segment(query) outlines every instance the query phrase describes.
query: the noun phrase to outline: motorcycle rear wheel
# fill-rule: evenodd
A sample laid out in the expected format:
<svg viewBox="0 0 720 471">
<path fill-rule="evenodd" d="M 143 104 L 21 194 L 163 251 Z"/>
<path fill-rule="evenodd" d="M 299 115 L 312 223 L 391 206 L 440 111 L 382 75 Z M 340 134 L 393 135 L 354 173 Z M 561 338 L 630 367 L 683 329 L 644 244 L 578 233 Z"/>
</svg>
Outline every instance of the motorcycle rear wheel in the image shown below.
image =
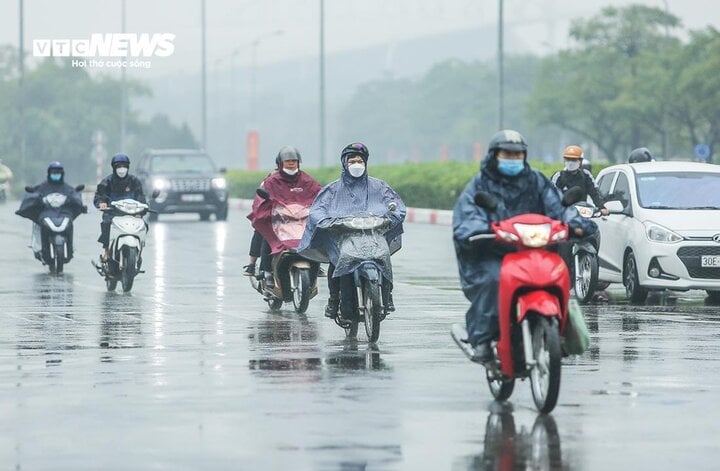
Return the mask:
<svg viewBox="0 0 720 471">
<path fill-rule="evenodd" d="M 491 371 L 486 369 L 486 378 L 491 393 L 496 401 L 504 401 L 510 398 L 514 389 L 515 379 L 513 378 L 499 378 L 493 377 Z"/>
<path fill-rule="evenodd" d="M 532 348 L 535 364 L 530 373 L 531 390 L 536 407 L 542 413 L 549 413 L 555 408 L 559 394 L 561 371 L 561 353 L 559 329 L 556 319 L 543 316 L 538 316 L 531 325 Z"/>
<path fill-rule="evenodd" d="M 580 303 L 585 304 L 591 300 L 597 286 L 598 272 L 598 264 L 597 257 L 592 254 L 585 252 L 581 252 L 577 254 L 578 262 L 575 267 L 576 272 L 573 277 L 575 293 L 577 298 Z"/>
<path fill-rule="evenodd" d="M 113 291 L 116 289 L 118 281 L 115 279 L 106 278 L 106 286 L 108 291 Z"/>
</svg>

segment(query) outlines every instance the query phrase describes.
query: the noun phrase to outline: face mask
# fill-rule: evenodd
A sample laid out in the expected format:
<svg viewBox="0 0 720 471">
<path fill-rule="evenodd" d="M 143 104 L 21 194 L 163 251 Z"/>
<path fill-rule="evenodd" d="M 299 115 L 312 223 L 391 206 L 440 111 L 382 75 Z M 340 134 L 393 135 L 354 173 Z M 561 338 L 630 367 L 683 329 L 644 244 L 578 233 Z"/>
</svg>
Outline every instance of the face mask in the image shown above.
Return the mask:
<svg viewBox="0 0 720 471">
<path fill-rule="evenodd" d="M 54 182 L 58 182 L 61 181 L 62 177 L 62 174 L 58 173 L 51 173 L 49 176 L 50 180 Z"/>
<path fill-rule="evenodd" d="M 283 168 L 283 172 L 290 176 L 292 176 L 298 173 L 299 169 L 296 169 L 298 168 L 292 170 Z"/>
<path fill-rule="evenodd" d="M 126 167 L 117 167 L 115 171 L 117 176 L 120 178 L 125 178 L 123 177 L 127 176 L 128 172 L 129 169 Z"/>
<path fill-rule="evenodd" d="M 353 177 L 357 178 L 363 175 L 365 171 L 365 165 L 361 163 L 354 163 L 350 165 L 349 164 L 348 169 L 349 172 Z"/>
<path fill-rule="evenodd" d="M 577 171 L 580 167 L 580 162 L 578 161 L 566 161 L 565 164 L 565 169 L 568 171 L 572 172 Z"/>
<path fill-rule="evenodd" d="M 499 172 L 507 176 L 515 176 L 522 172 L 524 168 L 524 160 L 501 159 L 497 158 L 498 163 L 497 167 Z"/>
</svg>

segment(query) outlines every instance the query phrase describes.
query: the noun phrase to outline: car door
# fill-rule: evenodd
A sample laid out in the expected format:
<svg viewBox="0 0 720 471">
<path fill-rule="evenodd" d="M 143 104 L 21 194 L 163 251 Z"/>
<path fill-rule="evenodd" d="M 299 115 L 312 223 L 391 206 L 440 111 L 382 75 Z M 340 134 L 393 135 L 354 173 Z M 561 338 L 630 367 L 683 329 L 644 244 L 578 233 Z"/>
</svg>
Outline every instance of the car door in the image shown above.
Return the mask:
<svg viewBox="0 0 720 471">
<path fill-rule="evenodd" d="M 624 253 L 627 246 L 628 236 L 635 222 L 632 215 L 632 196 L 628 176 L 623 170 L 619 170 L 616 174 L 607 191 L 603 196 L 607 201 L 618 200 L 623 204 L 624 210 L 623 214 L 612 214 L 600 218 L 602 226 L 600 256 L 600 279 L 609 282 L 622 282 L 622 276 Z"/>
</svg>

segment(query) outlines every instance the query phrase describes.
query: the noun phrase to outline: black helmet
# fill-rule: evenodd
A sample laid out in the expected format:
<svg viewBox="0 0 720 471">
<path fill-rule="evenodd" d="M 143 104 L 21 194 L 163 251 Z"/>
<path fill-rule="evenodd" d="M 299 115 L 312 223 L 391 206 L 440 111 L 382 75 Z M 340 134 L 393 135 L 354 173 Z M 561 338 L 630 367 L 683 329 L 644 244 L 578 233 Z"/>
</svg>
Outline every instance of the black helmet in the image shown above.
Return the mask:
<svg viewBox="0 0 720 471">
<path fill-rule="evenodd" d="M 358 142 L 349 144 L 342 149 L 341 156 L 341 161 L 344 161 L 347 156 L 354 155 L 358 155 L 362 157 L 365 162 L 367 162 L 369 155 L 369 151 L 367 147 L 363 144 Z"/>
<path fill-rule="evenodd" d="M 48 181 L 51 181 L 55 183 L 64 179 L 64 168 L 62 164 L 58 161 L 53 161 L 48 164 L 47 170 L 47 177 Z M 59 180 L 53 181 L 50 176 L 52 174 L 59 174 L 61 175 Z"/>
<path fill-rule="evenodd" d="M 630 152 L 628 159 L 628 163 L 649 162 L 655 160 L 653 156 L 649 150 L 645 147 L 641 147 L 635 149 Z"/>
<path fill-rule="evenodd" d="M 297 160 L 299 163 L 303 161 L 300 153 L 297 148 L 290 146 L 286 145 L 286 146 L 281 147 L 275 160 L 276 165 L 280 165 L 282 161 L 293 160 Z"/>
<path fill-rule="evenodd" d="M 130 159 L 129 158 L 126 154 L 118 153 L 113 156 L 111 160 L 111 165 L 113 169 L 117 168 L 119 166 L 124 166 L 129 167 L 130 163 Z"/>
<path fill-rule="evenodd" d="M 507 129 L 499 131 L 493 135 L 488 145 L 488 151 L 494 158 L 499 150 L 501 149 L 513 152 L 524 152 L 527 156 L 527 143 L 521 134 L 514 130 Z"/>
</svg>

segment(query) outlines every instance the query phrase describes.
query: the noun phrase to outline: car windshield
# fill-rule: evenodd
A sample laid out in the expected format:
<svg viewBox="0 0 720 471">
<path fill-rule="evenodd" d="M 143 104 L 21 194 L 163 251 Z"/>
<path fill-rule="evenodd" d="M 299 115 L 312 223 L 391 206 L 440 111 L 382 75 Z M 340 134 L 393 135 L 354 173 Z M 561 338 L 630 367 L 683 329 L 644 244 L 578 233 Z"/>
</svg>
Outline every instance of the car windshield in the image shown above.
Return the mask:
<svg viewBox="0 0 720 471">
<path fill-rule="evenodd" d="M 720 187 L 720 173 L 684 172 L 662 172 L 664 173 L 641 174 L 636 175 L 639 199 L 639 205 L 644 208 L 669 209 L 720 209 L 720 192 L 716 190 Z"/>
<path fill-rule="evenodd" d="M 201 174 L 214 173 L 215 169 L 212 161 L 207 155 L 199 154 L 189 154 L 187 155 L 157 155 L 153 157 L 151 162 L 150 171 L 154 173 L 189 173 L 187 174 L 197 173 Z"/>
</svg>

